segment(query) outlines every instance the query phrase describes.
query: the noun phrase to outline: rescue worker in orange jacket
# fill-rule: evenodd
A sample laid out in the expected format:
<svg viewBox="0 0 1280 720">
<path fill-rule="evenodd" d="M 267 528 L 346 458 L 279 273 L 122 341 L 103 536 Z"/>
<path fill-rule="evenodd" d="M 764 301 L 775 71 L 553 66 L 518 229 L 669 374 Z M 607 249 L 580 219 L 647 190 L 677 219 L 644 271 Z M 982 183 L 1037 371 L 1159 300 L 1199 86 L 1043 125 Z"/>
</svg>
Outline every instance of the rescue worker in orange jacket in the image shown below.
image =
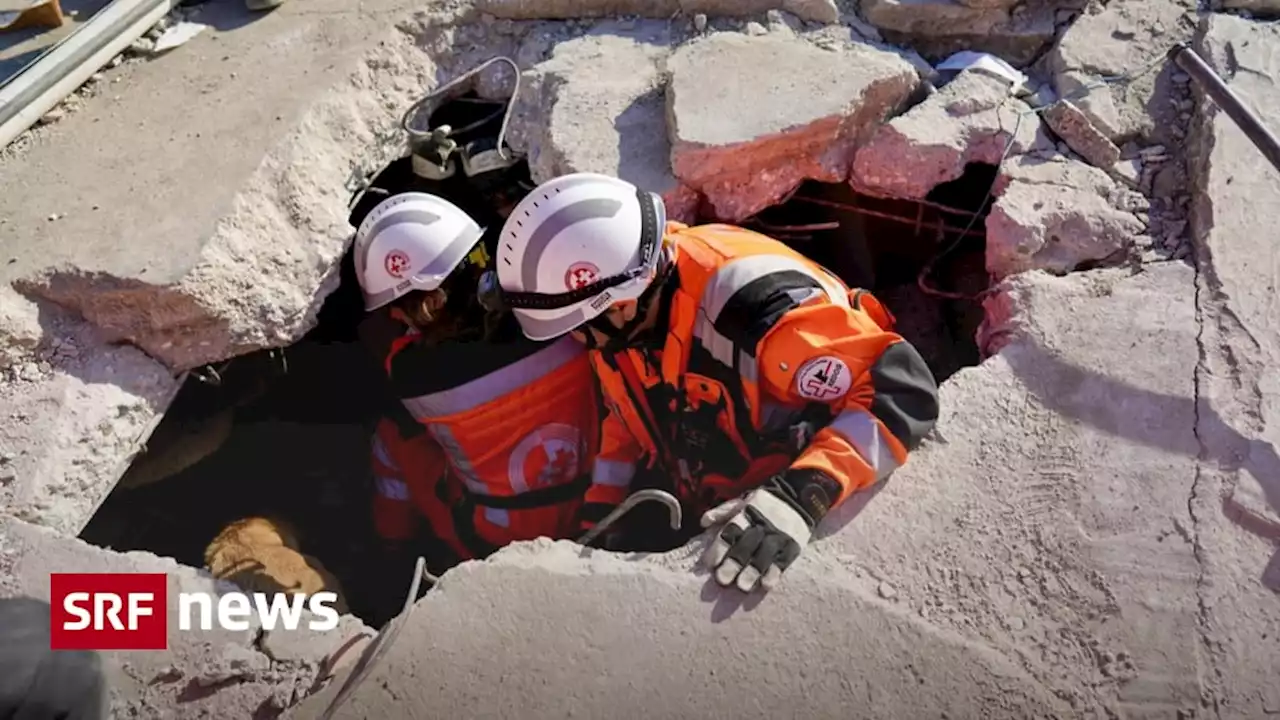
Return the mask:
<svg viewBox="0 0 1280 720">
<path fill-rule="evenodd" d="M 577 513 L 589 481 L 589 461 L 596 451 L 599 423 L 598 396 L 585 349 L 568 337 L 539 342 L 524 338 L 511 314 L 484 309 L 476 286 L 489 262 L 481 228 L 467 213 L 438 195 L 404 191 L 378 203 L 360 223 L 352 251 L 367 310 L 400 327 L 399 335 L 384 343 L 385 371 L 402 405 L 427 432 L 407 435 L 389 418 L 378 426 L 373 450 L 376 481 L 375 527 L 384 540 L 407 543 L 414 535 L 418 516 L 425 516 L 432 532 L 448 544 L 458 559 L 480 558 L 508 543 L 545 536 L 562 539 L 578 530 Z"/>
<path fill-rule="evenodd" d="M 851 290 L 821 267 L 769 237 L 728 225 L 689 226 L 666 222 L 662 199 L 614 177 L 583 173 L 559 177 L 538 187 L 515 208 L 499 236 L 497 269 L 504 296 L 527 336 L 540 341 L 571 334 L 588 345 L 608 408 L 583 517 L 588 524 L 624 498 L 638 465 L 661 463 L 687 510 L 701 515 L 703 527 L 722 526 L 704 558 L 720 584 L 747 591 L 773 587 L 809 541 L 816 523 L 853 493 L 882 480 L 903 463 L 935 423 L 939 410 L 936 383 L 919 353 L 892 330 L 892 317 L 868 292 Z"/>
</svg>

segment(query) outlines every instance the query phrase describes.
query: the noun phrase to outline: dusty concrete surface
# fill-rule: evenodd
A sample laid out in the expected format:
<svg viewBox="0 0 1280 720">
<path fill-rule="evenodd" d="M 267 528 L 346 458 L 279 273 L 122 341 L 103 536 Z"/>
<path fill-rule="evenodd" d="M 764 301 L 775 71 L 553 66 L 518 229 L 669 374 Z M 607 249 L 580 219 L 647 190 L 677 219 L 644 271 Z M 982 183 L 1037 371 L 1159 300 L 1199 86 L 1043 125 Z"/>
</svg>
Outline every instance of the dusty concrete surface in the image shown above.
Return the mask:
<svg viewBox="0 0 1280 720">
<path fill-rule="evenodd" d="M 1240 130 L 1206 98 L 1198 97 L 1202 121 L 1194 138 L 1197 190 L 1192 216 L 1201 269 L 1197 288 L 1200 306 L 1198 437 L 1202 462 L 1190 506 L 1197 523 L 1197 550 L 1202 560 L 1202 629 L 1211 681 L 1222 717 L 1245 718 L 1280 712 L 1280 693 L 1271 670 L 1280 665 L 1280 612 L 1280 462 L 1276 449 L 1280 436 L 1275 367 L 1280 353 L 1280 322 L 1275 313 L 1277 251 L 1267 232 L 1258 232 L 1258 223 L 1280 211 L 1280 174 L 1270 167 Z M 1280 30 L 1273 24 L 1220 16 L 1207 20 L 1199 50 L 1264 119 L 1280 113 Z M 1234 650 L 1234 642 L 1243 637 L 1268 638 L 1249 652 Z"/>
<path fill-rule="evenodd" d="M 351 617 L 344 617 L 338 628 L 328 633 L 293 633 L 280 629 L 265 631 L 257 625 L 243 632 L 219 630 L 188 632 L 179 631 L 177 592 L 206 592 L 214 594 L 232 588 L 167 559 L 143 553 L 115 553 L 0 515 L 0 596 L 24 595 L 49 601 L 49 574 L 51 567 L 64 572 L 137 572 L 166 573 L 169 578 L 169 649 L 164 651 L 120 651 L 104 653 L 111 690 L 112 717 L 154 718 L 169 717 L 249 718 L 274 716 L 307 694 L 325 671 L 325 660 L 352 637 L 373 632 Z"/>
<path fill-rule="evenodd" d="M 7 514 L 70 534 L 78 533 L 124 471 L 131 456 L 157 422 L 179 385 L 171 372 L 134 347 L 103 344 L 92 326 L 49 302 L 36 303 L 0 287 L 0 396 L 3 420 L 0 424 L 0 507 Z"/>
</svg>

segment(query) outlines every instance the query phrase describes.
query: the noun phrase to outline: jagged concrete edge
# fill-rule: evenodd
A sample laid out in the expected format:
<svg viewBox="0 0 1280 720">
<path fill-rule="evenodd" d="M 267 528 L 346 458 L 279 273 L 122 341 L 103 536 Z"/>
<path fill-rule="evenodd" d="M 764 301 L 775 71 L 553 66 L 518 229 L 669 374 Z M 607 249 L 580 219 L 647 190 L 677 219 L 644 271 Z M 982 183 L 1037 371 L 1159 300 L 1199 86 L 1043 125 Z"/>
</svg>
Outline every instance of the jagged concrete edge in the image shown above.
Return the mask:
<svg viewBox="0 0 1280 720">
<path fill-rule="evenodd" d="M 772 0 L 755 4 L 723 3 L 712 0 L 629 0 L 595 3 L 585 0 L 574 3 L 572 12 L 557 9 L 565 5 L 531 0 L 476 0 L 476 10 L 493 16 L 515 20 L 567 20 L 579 18 L 600 18 L 621 15 L 632 15 L 645 18 L 664 19 L 676 14 L 688 15 L 703 14 L 710 17 L 741 18 L 762 15 L 772 9 L 788 12 L 805 21 L 827 24 L 838 23 L 841 17 L 835 0 Z"/>
<path fill-rule="evenodd" d="M 14 285 L 24 294 L 51 299 L 78 312 L 116 340 L 128 341 L 173 370 L 184 370 L 258 349 L 289 345 L 313 327 L 324 298 L 336 288 L 338 265 L 352 233 L 345 220 L 352 178 L 385 164 L 404 146 L 397 124 L 401 111 L 436 83 L 435 70 L 443 55 L 425 47 L 425 33 L 447 33 L 468 15 L 456 6 L 426 16 L 421 11 L 397 23 L 380 44 L 357 60 L 350 73 L 310 106 L 297 126 L 276 144 L 231 201 L 231 210 L 217 221 L 193 268 L 174 284 L 161 286 L 54 267 Z M 88 282 L 103 283 L 108 289 L 88 293 L 77 290 Z M 115 310 L 122 302 L 145 309 L 122 314 Z M 403 82 L 406 76 L 415 76 L 418 82 Z"/>
</svg>

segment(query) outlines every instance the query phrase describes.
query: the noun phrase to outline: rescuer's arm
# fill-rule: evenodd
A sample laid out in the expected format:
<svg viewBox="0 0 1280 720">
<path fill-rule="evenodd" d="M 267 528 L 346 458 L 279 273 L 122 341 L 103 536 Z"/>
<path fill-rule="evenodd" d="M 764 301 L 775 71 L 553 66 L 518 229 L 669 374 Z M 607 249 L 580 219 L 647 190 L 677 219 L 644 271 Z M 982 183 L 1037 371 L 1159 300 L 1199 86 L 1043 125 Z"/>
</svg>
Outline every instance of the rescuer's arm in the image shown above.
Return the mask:
<svg viewBox="0 0 1280 720">
<path fill-rule="evenodd" d="M 407 442 L 398 436 L 399 430 L 394 423 L 384 420 L 379 426 L 373 440 L 371 461 L 374 479 L 373 513 L 375 531 L 385 543 L 396 545 L 413 539 L 418 521 L 418 512 L 413 500 L 415 493 L 432 492 L 435 484 L 448 467 L 443 449 L 428 435 L 422 434 Z"/>
<path fill-rule="evenodd" d="M 787 483 L 799 497 L 807 484 L 822 484 L 826 498 L 811 498 L 821 505 L 807 508 L 817 519 L 857 491 L 882 480 L 906 461 L 908 453 L 916 449 L 937 420 L 939 409 L 937 387 L 931 372 L 917 350 L 896 333 L 879 328 L 860 311 L 831 304 L 799 308 L 785 315 L 764 340 L 760 347 L 761 392 L 792 404 L 821 403 L 829 407 L 833 420 L 815 434 L 784 476 Z"/>
<path fill-rule="evenodd" d="M 796 408 L 817 403 L 827 406 L 834 419 L 815 434 L 788 470 L 766 482 L 760 489 L 709 511 L 703 518 L 703 527 L 726 523 L 705 556 L 719 583 L 750 591 L 758 584 L 771 589 L 809 541 L 814 528 L 827 512 L 856 491 L 881 480 L 906 461 L 907 454 L 916 448 L 935 423 L 939 412 L 936 382 L 920 354 L 897 334 L 880 328 L 866 313 L 830 303 L 799 307 L 784 314 L 756 347 L 759 393 Z"/>
</svg>

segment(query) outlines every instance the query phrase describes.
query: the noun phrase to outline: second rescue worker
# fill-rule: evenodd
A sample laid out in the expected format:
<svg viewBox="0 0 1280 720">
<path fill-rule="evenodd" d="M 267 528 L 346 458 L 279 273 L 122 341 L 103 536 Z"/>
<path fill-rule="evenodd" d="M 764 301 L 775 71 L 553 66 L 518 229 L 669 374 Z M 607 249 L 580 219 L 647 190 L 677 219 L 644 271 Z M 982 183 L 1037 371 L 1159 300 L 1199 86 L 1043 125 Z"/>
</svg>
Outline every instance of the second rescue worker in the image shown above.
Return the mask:
<svg viewBox="0 0 1280 720">
<path fill-rule="evenodd" d="M 504 298 L 529 338 L 542 341 L 569 333 L 587 345 L 609 407 L 584 511 L 587 521 L 596 520 L 626 496 L 638 464 L 663 467 L 688 511 L 702 513 L 702 527 L 724 524 L 705 558 L 720 585 L 771 589 L 809 541 L 815 526 L 830 509 L 899 468 L 935 423 L 939 412 L 936 382 L 919 353 L 892 329 L 893 317 L 866 291 L 852 291 L 823 268 L 771 238 L 731 225 L 688 226 L 666 222 L 662 199 L 614 177 L 581 173 L 559 177 L 535 189 L 511 213 L 498 240 L 497 267 Z"/>
</svg>

